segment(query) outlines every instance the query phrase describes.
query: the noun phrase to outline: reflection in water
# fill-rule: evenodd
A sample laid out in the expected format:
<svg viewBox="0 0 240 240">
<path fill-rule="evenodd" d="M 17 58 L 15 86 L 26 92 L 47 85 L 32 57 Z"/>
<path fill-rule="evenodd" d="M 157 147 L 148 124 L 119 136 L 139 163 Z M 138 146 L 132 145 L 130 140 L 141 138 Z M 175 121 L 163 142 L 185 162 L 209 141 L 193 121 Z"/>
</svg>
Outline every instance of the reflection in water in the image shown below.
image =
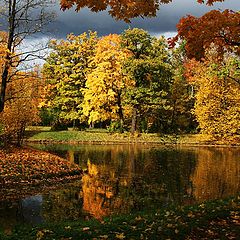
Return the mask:
<svg viewBox="0 0 240 240">
<path fill-rule="evenodd" d="M 89 145 L 73 146 L 55 145 L 53 146 L 45 146 L 49 151 L 54 152 L 66 158 L 70 161 L 81 166 L 86 172 L 81 181 L 77 181 L 71 184 L 67 184 L 60 189 L 51 191 L 47 194 L 37 197 L 35 203 L 26 207 L 26 203 L 29 203 L 29 199 L 21 200 L 17 203 L 12 203 L 10 212 L 5 205 L 0 206 L 0 225 L 5 222 L 5 227 L 21 222 L 37 223 L 43 221 L 58 221 L 70 219 L 86 219 L 93 217 L 100 219 L 111 214 L 129 213 L 134 211 L 163 208 L 171 204 L 185 205 L 206 200 L 225 197 L 239 193 L 240 161 L 240 149 L 236 148 L 172 148 L 150 147 L 139 145 Z M 29 214 L 29 208 L 33 210 L 34 214 Z"/>
<path fill-rule="evenodd" d="M 67 220 L 85 219 L 88 215 L 84 213 L 82 209 L 82 198 L 80 197 L 81 183 L 82 182 L 78 181 L 70 185 L 66 185 L 65 188 L 54 191 L 50 191 L 48 195 L 44 195 L 44 201 L 42 211 L 42 215 L 46 221 L 51 222 L 49 221 L 55 222 Z"/>
<path fill-rule="evenodd" d="M 43 223 L 43 219 L 41 215 L 41 211 L 43 199 L 41 195 L 37 195 L 37 196 L 28 197 L 20 201 L 19 217 L 24 221 L 22 222 L 30 222 L 34 224 L 38 224 Z"/>
<path fill-rule="evenodd" d="M 239 149 L 228 149 L 200 148 L 198 151 L 198 159 L 196 168 L 191 178 L 193 183 L 194 189 L 194 196 L 197 201 L 199 201 L 224 198 L 228 196 L 232 196 L 239 192 L 240 188 L 240 154 Z"/>
<path fill-rule="evenodd" d="M 28 197 L 26 198 L 13 203 L 3 202 L 1 203 L 0 208 L 0 227 L 4 229 L 6 234 L 7 233 L 11 233 L 12 227 L 19 222 L 24 223 L 29 223 L 38 224 L 43 223 L 43 219 L 41 215 L 42 200 L 43 202 L 42 196 L 38 195 L 36 196 Z"/>
</svg>

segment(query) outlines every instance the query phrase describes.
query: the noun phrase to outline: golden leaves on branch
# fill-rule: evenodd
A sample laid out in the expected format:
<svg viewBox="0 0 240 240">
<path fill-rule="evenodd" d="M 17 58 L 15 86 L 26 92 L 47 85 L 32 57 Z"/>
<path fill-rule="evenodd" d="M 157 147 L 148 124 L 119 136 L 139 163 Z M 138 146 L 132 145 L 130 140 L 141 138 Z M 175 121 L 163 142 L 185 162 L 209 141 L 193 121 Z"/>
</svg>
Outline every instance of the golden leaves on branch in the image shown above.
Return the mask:
<svg viewBox="0 0 240 240">
<path fill-rule="evenodd" d="M 31 72 L 27 73 L 23 72 L 19 72 L 19 73 L 15 75 L 11 82 L 10 81 L 7 88 L 6 101 L 6 105 L 4 110 L 0 117 L 0 121 L 3 126 L 3 136 L 5 143 L 9 142 L 13 139 L 18 142 L 16 144 L 21 144 L 24 132 L 26 126 L 30 124 L 37 123 L 40 119 L 38 113 L 38 106 L 41 99 L 41 91 L 42 87 L 41 84 L 41 80 L 36 72 Z"/>
<path fill-rule="evenodd" d="M 89 123 L 99 121 L 104 121 L 108 119 L 120 119 L 119 109 L 122 107 L 122 93 L 125 88 L 134 84 L 123 72 L 122 67 L 124 62 L 129 54 L 127 50 L 122 49 L 120 45 L 120 39 L 119 35 L 114 34 L 110 34 L 109 36 L 104 37 L 97 42 L 96 54 L 93 59 L 92 65 L 97 66 L 87 76 L 86 87 L 83 91 L 84 95 L 83 108 L 83 114 L 88 117 Z"/>
<path fill-rule="evenodd" d="M 239 136 L 240 128 L 240 85 L 237 78 L 240 74 L 239 70 L 240 62 L 239 57 L 235 56 L 225 56 L 222 62 L 218 62 L 211 53 L 208 53 L 208 58 L 203 62 L 197 62 L 196 60 L 192 60 L 188 63 L 189 79 L 195 86 L 196 92 L 195 94 L 196 100 L 194 112 L 200 128 L 201 133 L 211 136 L 212 140 L 216 140 L 220 141 L 233 143 L 238 140 Z"/>
</svg>

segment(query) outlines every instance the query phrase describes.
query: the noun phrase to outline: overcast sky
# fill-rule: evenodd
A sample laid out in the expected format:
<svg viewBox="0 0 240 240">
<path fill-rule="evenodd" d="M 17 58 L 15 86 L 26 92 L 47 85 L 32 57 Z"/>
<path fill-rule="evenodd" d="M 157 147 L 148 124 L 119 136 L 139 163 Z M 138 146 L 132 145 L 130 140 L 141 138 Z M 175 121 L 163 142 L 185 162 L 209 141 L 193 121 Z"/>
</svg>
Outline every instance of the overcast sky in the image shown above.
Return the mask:
<svg viewBox="0 0 240 240">
<path fill-rule="evenodd" d="M 109 15 L 107 11 L 96 13 L 92 13 L 89 9 L 84 9 L 79 12 L 77 12 L 73 9 L 62 12 L 58 3 L 54 8 L 56 15 L 56 19 L 49 27 L 51 34 L 47 34 L 36 38 L 25 41 L 21 49 L 35 49 L 37 45 L 41 44 L 45 45 L 51 38 L 60 39 L 65 39 L 68 34 L 72 33 L 78 35 L 89 30 L 97 31 L 99 36 L 107 35 L 111 33 L 120 33 L 125 29 L 132 27 L 142 28 L 148 31 L 152 35 L 158 36 L 163 35 L 167 37 L 167 38 L 176 35 L 176 25 L 181 17 L 188 15 L 200 16 L 213 9 L 217 9 L 221 10 L 230 9 L 237 11 L 240 11 L 240 0 L 227 0 L 223 3 L 216 3 L 211 7 L 202 4 L 198 4 L 196 0 L 173 0 L 172 3 L 161 6 L 156 18 L 140 18 L 132 20 L 131 24 L 128 24 L 123 21 L 116 21 Z"/>
<path fill-rule="evenodd" d="M 56 38 L 65 38 L 67 34 L 71 33 L 78 34 L 86 31 L 91 30 L 97 31 L 99 35 L 106 35 L 110 33 L 120 33 L 129 26 L 134 27 L 142 28 L 148 31 L 154 35 L 160 35 L 162 34 L 167 35 L 171 34 L 176 31 L 176 25 L 181 17 L 190 14 L 196 16 L 200 16 L 209 11 L 213 9 L 219 9 L 223 10 L 225 9 L 240 10 L 240 0 L 227 0 L 223 3 L 215 3 L 213 7 L 209 7 L 201 4 L 198 4 L 196 0 L 173 0 L 173 2 L 169 4 L 161 6 L 156 18 L 141 18 L 133 20 L 131 24 L 127 24 L 122 21 L 116 21 L 110 17 L 106 11 L 98 13 L 91 13 L 88 9 L 84 9 L 77 13 L 74 9 L 68 10 L 64 12 L 60 11 L 58 4 L 55 8 L 56 13 L 57 17 L 54 23 L 50 26 L 52 34 Z"/>
</svg>

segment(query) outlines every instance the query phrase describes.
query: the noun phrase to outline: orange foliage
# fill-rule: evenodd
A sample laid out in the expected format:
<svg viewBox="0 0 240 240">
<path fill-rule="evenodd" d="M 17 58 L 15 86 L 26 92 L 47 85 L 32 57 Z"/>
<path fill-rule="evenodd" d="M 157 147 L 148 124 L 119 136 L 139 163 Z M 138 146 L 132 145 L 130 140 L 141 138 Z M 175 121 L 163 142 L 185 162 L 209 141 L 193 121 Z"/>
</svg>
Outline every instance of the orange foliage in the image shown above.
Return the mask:
<svg viewBox="0 0 240 240">
<path fill-rule="evenodd" d="M 83 209 L 88 212 L 92 215 L 97 219 L 101 219 L 105 216 L 109 215 L 114 209 L 119 209 L 123 203 L 122 199 L 117 197 L 113 187 L 114 177 L 113 178 L 114 173 L 110 172 L 109 179 L 105 179 L 100 177 L 99 172 L 105 172 L 104 166 L 99 166 L 92 164 L 89 160 L 88 164 L 88 168 L 89 174 L 82 177 L 83 186 L 82 184 L 83 192 Z"/>
<path fill-rule="evenodd" d="M 5 99 L 6 105 L 4 110 L 0 116 L 0 123 L 2 132 L 0 137 L 5 143 L 10 142 L 14 139 L 20 145 L 25 128 L 28 124 L 36 122 L 39 120 L 38 115 L 38 106 L 40 98 L 40 90 L 41 90 L 39 77 L 36 72 L 17 72 L 16 66 L 11 66 L 9 70 L 10 75 L 7 86 Z M 6 60 L 7 48 L 6 44 L 8 36 L 6 32 L 0 32 L 0 74 L 2 74 Z"/>
<path fill-rule="evenodd" d="M 189 58 L 195 58 L 200 61 L 205 55 L 205 50 L 211 48 L 212 46 L 216 47 L 220 56 L 222 56 L 224 52 L 228 51 L 235 52 L 239 55 L 240 53 L 240 12 L 234 12 L 230 10 L 226 10 L 222 12 L 216 10 L 212 10 L 201 17 L 196 17 L 189 15 L 181 19 L 177 26 L 178 34 L 169 43 L 173 45 L 179 39 L 186 40 L 186 53 Z"/>
<path fill-rule="evenodd" d="M 66 160 L 52 154 L 38 150 L 27 148 L 11 148 L 6 152 L 0 149 L 0 188 L 3 183 L 5 187 L 5 190 L 8 185 L 11 185 L 17 182 L 25 183 L 27 184 L 33 182 L 46 179 L 46 178 L 60 176 L 67 176 L 70 172 L 75 171 L 80 173 L 80 168 L 76 165 L 74 165 Z M 0 194 L 0 200 L 4 199 L 6 196 Z"/>
<path fill-rule="evenodd" d="M 94 12 L 102 11 L 108 9 L 110 15 L 117 19 L 124 20 L 128 22 L 130 18 L 139 17 L 137 16 L 151 17 L 156 15 L 156 12 L 161 4 L 166 4 L 172 2 L 172 0 L 147 0 L 149 1 L 143 0 L 97 0 L 99 1 L 93 0 L 61 0 L 61 7 L 63 10 L 71 8 L 75 5 L 78 12 L 82 8 L 86 7 L 90 9 Z M 206 2 L 207 5 L 212 5 L 213 2 L 222 2 L 225 0 L 206 0 L 208 1 L 201 0 L 197 0 L 197 2 L 202 3 Z"/>
<path fill-rule="evenodd" d="M 6 43 L 7 41 L 7 33 L 5 32 L 1 32 L 0 30 L 0 75 L 2 75 L 3 65 L 4 67 L 6 57 L 7 47 Z"/>
<path fill-rule="evenodd" d="M 17 144 L 21 144 L 22 139 L 24 132 L 26 126 L 37 122 L 40 120 L 38 114 L 38 106 L 41 99 L 40 96 L 41 92 L 40 77 L 35 73 L 27 73 L 19 72 L 14 78 L 8 85 L 7 90 L 6 101 L 6 105 L 4 110 L 0 117 L 0 120 L 4 131 L 3 135 L 4 141 L 11 142 L 12 140 L 17 141 Z"/>
</svg>

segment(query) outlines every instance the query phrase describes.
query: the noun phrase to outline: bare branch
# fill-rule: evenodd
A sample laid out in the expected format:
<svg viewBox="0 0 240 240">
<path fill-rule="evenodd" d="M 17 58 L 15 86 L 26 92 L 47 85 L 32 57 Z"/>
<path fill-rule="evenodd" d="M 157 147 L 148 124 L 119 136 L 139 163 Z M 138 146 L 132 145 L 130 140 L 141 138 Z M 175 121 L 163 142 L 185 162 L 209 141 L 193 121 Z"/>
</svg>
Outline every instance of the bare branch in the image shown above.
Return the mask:
<svg viewBox="0 0 240 240">
<path fill-rule="evenodd" d="M 50 6 L 55 2 L 52 0 L 1 0 L 0 4 L 0 8 L 4 10 L 0 14 L 0 21 L 3 21 L 3 25 L 8 31 L 8 35 L 6 44 L 7 48 L 6 53 L 4 57 L 4 62 L 1 79 L 0 102 L 0 112 L 2 112 L 4 108 L 5 96 L 6 92 L 7 84 L 12 78 L 17 71 L 11 70 L 26 62 L 38 58 L 44 58 L 44 53 L 42 57 L 40 52 L 46 49 L 42 47 L 24 52 L 20 53 L 16 53 L 16 51 L 23 43 L 25 39 L 37 34 L 41 33 L 46 25 L 53 20 L 53 13 L 46 12 L 46 7 Z"/>
</svg>

